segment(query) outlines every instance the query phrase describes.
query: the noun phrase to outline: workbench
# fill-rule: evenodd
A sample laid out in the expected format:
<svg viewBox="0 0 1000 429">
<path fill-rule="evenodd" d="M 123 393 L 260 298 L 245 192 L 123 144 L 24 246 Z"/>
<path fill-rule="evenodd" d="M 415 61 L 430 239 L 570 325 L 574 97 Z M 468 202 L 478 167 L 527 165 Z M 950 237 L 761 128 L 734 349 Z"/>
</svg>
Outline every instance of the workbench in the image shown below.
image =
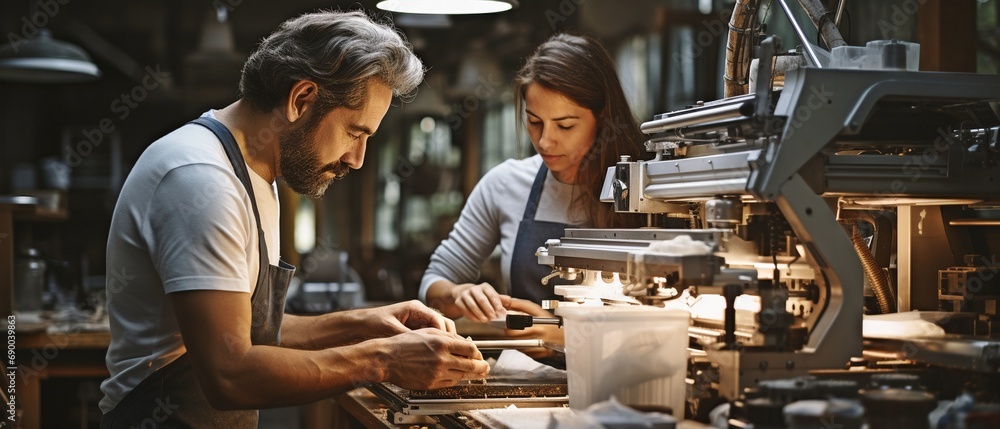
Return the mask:
<svg viewBox="0 0 1000 429">
<path fill-rule="evenodd" d="M 333 429 L 338 429 L 362 427 L 369 428 L 425 428 L 466 429 L 491 429 L 504 427 L 488 425 L 459 414 L 429 417 L 417 416 L 406 416 L 414 419 L 399 423 L 392 422 L 393 416 L 388 405 L 365 387 L 361 387 L 336 396 L 332 400 L 335 404 Z M 677 429 L 710 429 L 711 427 L 697 422 L 685 420 L 677 423 Z M 557 411 L 551 408 L 527 408 L 520 410 L 535 417 L 542 413 Z"/>
<path fill-rule="evenodd" d="M 42 404 L 41 399 L 41 382 L 48 379 L 59 378 L 107 378 L 109 374 L 105 362 L 105 356 L 111 337 L 109 331 L 78 331 L 70 330 L 59 333 L 50 333 L 43 330 L 32 332 L 17 332 L 17 341 L 18 372 L 17 381 L 17 408 L 20 413 L 20 429 L 37 429 L 41 427 Z M 67 412 L 69 407 L 61 406 L 57 407 L 52 404 L 47 411 Z"/>
</svg>

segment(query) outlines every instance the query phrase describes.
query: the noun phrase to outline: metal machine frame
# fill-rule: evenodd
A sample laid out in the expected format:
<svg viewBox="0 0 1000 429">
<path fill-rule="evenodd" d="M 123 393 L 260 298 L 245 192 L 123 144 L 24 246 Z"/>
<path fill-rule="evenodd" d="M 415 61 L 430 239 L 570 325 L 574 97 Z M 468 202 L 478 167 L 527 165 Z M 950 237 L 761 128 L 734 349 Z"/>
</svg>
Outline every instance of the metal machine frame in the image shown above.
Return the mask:
<svg viewBox="0 0 1000 429">
<path fill-rule="evenodd" d="M 801 349 L 792 351 L 747 349 L 724 343 L 706 349 L 709 358 L 720 367 L 720 393 L 731 400 L 760 380 L 800 376 L 811 370 L 842 368 L 862 353 L 863 268 L 831 205 L 831 196 L 855 204 L 906 205 L 917 200 L 935 200 L 942 204 L 998 199 L 999 195 L 990 184 L 999 171 L 988 150 L 972 151 L 954 137 L 959 129 L 939 129 L 936 135 L 901 132 L 899 138 L 871 131 L 883 126 L 879 112 L 886 106 L 910 105 L 930 112 L 1000 99 L 1000 81 L 994 76 L 958 73 L 844 70 L 804 67 L 789 71 L 775 103 L 770 103 L 771 92 L 764 91 L 664 115 L 642 125 L 651 138 L 650 146 L 686 147 L 686 156 L 665 160 L 662 151 L 651 161 L 625 159 L 608 173 L 602 199 L 614 203 L 617 211 L 641 213 L 684 213 L 690 203 L 727 195 L 776 204 L 807 256 L 803 261 L 815 269 L 820 305 Z M 539 261 L 565 273 L 575 270 L 627 271 L 626 257 L 652 242 L 684 233 L 714 244 L 728 234 L 722 230 L 571 230 L 563 240 L 554 240 L 540 250 Z M 644 261 L 651 269 L 682 272 L 682 282 L 716 294 L 723 286 L 742 283 L 742 292 L 751 292 L 755 285 L 726 274 L 725 264 L 714 259 L 660 256 L 656 261 Z M 935 148 L 935 158 L 919 152 L 892 155 L 840 154 L 844 142 L 859 142 L 876 148 L 904 145 Z M 742 135 L 738 140 L 683 144 L 689 135 L 716 131 Z M 917 164 L 920 175 L 911 170 Z"/>
</svg>

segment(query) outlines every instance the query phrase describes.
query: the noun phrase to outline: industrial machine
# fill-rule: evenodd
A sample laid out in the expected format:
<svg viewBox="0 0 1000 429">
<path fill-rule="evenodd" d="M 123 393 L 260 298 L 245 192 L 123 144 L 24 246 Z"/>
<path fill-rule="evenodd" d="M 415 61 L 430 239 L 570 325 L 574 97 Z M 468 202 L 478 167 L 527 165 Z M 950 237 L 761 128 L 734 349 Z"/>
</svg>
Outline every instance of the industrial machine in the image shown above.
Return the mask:
<svg viewBox="0 0 1000 429">
<path fill-rule="evenodd" d="M 869 50 L 874 67 L 830 68 L 837 58 L 802 39 L 803 47 L 789 62 L 777 37 L 761 41 L 753 92 L 658 115 L 640 127 L 648 136 L 648 159 L 623 159 L 608 171 L 602 198 L 620 212 L 646 214 L 649 227 L 637 229 L 572 229 L 538 250 L 539 263 L 550 265 L 559 277 L 576 281 L 577 286 L 555 286 L 566 303 L 597 299 L 614 305 L 686 306 L 692 313 L 688 401 L 710 389 L 732 404 L 747 400 L 749 392 L 776 391 L 774 381 L 821 375 L 857 380 L 857 374 L 903 368 L 917 372 L 944 369 L 973 378 L 982 373 L 994 381 L 1000 369 L 1000 344 L 996 303 L 1000 296 L 1000 185 L 1000 149 L 997 145 L 1000 78 L 995 76 L 906 70 L 906 47 L 888 40 Z M 949 333 L 936 336 L 866 335 L 862 315 L 920 310 Z M 775 79 L 773 65 L 794 65 Z M 681 222 L 683 228 L 660 227 Z"/>
<path fill-rule="evenodd" d="M 801 46 L 787 52 L 775 36 L 759 42 L 758 59 L 746 70 L 734 65 L 749 61 L 749 42 L 734 41 L 733 35 L 748 35 L 759 1 L 739 0 L 734 8 L 726 73 L 727 98 L 657 115 L 640 127 L 648 135 L 646 160 L 625 158 L 608 170 L 601 198 L 620 212 L 646 216 L 647 227 L 635 229 L 572 229 L 537 250 L 538 263 L 552 266 L 552 275 L 576 284 L 553 287 L 563 301 L 546 303 L 549 308 L 594 305 L 682 308 L 690 312 L 685 412 L 674 416 L 703 417 L 720 402 L 732 404 L 730 427 L 780 427 L 797 418 L 813 418 L 785 406 L 802 399 L 846 398 L 854 405 L 827 409 L 813 427 L 861 427 L 860 406 L 880 412 L 864 414 L 871 428 L 883 423 L 922 428 L 937 399 L 968 398 L 954 406 L 969 414 L 973 403 L 992 405 L 986 412 L 986 428 L 1000 417 L 1000 330 L 997 302 L 1000 298 L 1000 110 L 1000 77 L 986 75 L 916 71 L 915 44 L 879 40 L 863 48 L 845 46 L 828 14 L 812 0 L 801 0 L 831 52 L 812 44 L 793 20 Z M 657 365 L 664 360 L 644 356 L 602 372 L 626 380 L 632 364 Z M 898 323 L 869 327 L 866 318 L 880 313 Z M 898 330 L 920 322 L 932 325 L 942 332 Z M 749 94 L 733 93 L 749 77 Z M 574 397 L 572 367 L 568 395 Z M 575 353 L 567 338 L 566 354 Z M 563 323 L 556 318 L 535 323 Z M 653 348 L 658 353 L 684 353 Z M 785 0 L 776 0 L 790 14 Z"/>
</svg>

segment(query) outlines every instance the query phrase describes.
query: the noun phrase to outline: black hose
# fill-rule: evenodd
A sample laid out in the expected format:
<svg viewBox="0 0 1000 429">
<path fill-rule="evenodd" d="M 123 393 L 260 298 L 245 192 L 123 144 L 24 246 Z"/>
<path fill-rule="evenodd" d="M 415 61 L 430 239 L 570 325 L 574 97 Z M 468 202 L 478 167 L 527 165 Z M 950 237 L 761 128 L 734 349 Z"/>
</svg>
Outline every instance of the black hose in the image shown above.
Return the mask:
<svg viewBox="0 0 1000 429">
<path fill-rule="evenodd" d="M 855 224 L 851 237 L 852 243 L 860 259 L 867 279 L 868 279 L 874 293 L 881 313 L 895 313 L 897 310 L 895 297 L 890 285 L 888 275 L 878 264 L 874 256 L 861 236 L 859 230 Z"/>
</svg>

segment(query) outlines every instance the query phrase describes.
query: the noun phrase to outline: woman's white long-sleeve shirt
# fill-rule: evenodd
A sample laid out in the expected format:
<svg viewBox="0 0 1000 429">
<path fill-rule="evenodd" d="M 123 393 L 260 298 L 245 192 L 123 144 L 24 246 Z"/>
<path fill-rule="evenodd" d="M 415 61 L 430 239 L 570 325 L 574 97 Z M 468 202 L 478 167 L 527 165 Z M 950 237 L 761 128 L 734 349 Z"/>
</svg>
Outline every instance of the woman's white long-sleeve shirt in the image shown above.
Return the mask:
<svg viewBox="0 0 1000 429">
<path fill-rule="evenodd" d="M 533 181 L 542 163 L 541 157 L 537 155 L 522 160 L 507 160 L 486 173 L 473 190 L 448 238 L 441 243 L 431 257 L 429 266 L 422 279 L 419 291 L 420 300 L 426 302 L 426 294 L 430 285 L 442 279 L 458 284 L 475 282 L 479 278 L 481 266 L 499 244 L 501 252 L 501 267 L 503 282 L 501 293 L 510 293 L 510 279 L 511 255 Z M 574 194 L 574 186 L 562 183 L 553 177 L 550 170 L 546 178 L 535 219 L 577 225 L 583 224 L 583 213 L 568 210 Z"/>
</svg>

